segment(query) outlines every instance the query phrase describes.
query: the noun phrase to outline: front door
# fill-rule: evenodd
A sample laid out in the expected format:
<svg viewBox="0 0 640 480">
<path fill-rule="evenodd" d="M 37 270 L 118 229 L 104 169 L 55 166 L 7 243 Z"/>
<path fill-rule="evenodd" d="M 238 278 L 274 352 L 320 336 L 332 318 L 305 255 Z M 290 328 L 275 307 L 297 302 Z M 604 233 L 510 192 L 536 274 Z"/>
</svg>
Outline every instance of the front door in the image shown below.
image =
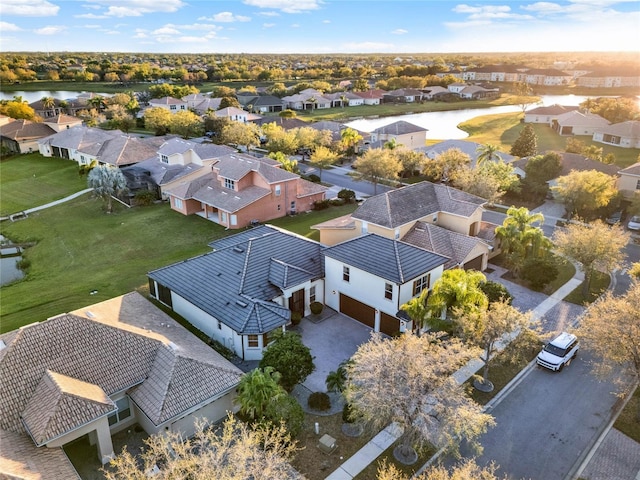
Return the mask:
<svg viewBox="0 0 640 480">
<path fill-rule="evenodd" d="M 304 316 L 305 304 L 304 305 L 305 296 L 305 292 L 304 288 L 297 291 L 293 292 L 289 300 L 289 309 L 293 312 L 297 312 Z"/>
</svg>

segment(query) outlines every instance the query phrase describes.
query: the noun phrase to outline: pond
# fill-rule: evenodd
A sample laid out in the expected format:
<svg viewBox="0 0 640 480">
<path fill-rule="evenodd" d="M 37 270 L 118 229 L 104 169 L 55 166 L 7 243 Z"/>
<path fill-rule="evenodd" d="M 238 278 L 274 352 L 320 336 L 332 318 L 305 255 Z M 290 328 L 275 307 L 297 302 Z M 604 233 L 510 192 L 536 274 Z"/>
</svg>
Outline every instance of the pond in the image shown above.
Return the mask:
<svg viewBox="0 0 640 480">
<path fill-rule="evenodd" d="M 371 119 L 361 119 L 346 123 L 346 125 L 361 131 L 370 132 L 378 128 L 392 123 L 401 119 L 421 127 L 428 128 L 426 139 L 463 139 L 469 135 L 456 126 L 475 117 L 503 113 L 518 112 L 522 109 L 516 105 L 494 107 L 438 112 L 429 112 Z M 572 95 L 542 95 L 541 104 L 545 106 L 556 104 L 571 106 L 577 106 L 589 97 Z M 530 105 L 529 109 L 535 107 Z"/>
<path fill-rule="evenodd" d="M 2 246 L 0 248 L 0 286 L 4 285 L 23 278 L 24 274 L 18 266 L 18 264 L 22 258 L 21 255 L 21 248 L 5 243 L 6 241 L 4 237 L 0 234 L 0 242 L 2 242 Z"/>
</svg>

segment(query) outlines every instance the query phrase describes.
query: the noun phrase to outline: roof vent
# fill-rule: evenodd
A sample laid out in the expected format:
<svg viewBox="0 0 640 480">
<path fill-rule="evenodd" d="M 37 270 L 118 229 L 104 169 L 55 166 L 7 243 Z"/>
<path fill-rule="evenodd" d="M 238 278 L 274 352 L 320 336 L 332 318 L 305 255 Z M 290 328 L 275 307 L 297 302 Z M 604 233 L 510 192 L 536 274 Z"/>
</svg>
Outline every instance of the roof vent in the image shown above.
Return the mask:
<svg viewBox="0 0 640 480">
<path fill-rule="evenodd" d="M 0 340 L 0 351 L 6 348 L 6 344 L 5 343 L 3 340 Z"/>
<path fill-rule="evenodd" d="M 244 308 L 245 308 L 249 305 L 247 303 L 240 300 L 236 300 L 236 304 L 241 307 Z"/>
<path fill-rule="evenodd" d="M 172 351 L 176 351 L 178 350 L 178 346 L 174 343 L 172 342 L 170 342 L 167 344 L 169 348 L 171 348 Z"/>
<path fill-rule="evenodd" d="M 95 315 L 90 311 L 85 311 L 85 315 L 89 318 L 91 319 L 95 319 Z"/>
<path fill-rule="evenodd" d="M 244 252 L 244 249 L 242 247 L 238 246 L 234 246 L 233 249 L 234 252 L 240 253 Z"/>
</svg>

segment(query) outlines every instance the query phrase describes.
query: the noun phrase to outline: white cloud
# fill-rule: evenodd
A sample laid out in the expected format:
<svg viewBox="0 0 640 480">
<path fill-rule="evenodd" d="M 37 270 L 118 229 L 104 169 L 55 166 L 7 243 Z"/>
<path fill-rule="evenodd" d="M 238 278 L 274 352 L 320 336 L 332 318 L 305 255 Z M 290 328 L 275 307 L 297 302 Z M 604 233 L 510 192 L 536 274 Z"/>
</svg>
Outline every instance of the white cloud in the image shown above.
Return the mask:
<svg viewBox="0 0 640 480">
<path fill-rule="evenodd" d="M 222 23 L 244 22 L 248 22 L 252 19 L 249 16 L 235 15 L 231 12 L 226 11 L 224 12 L 220 12 L 214 15 L 209 18 L 201 18 L 201 20 L 207 20 Z"/>
<path fill-rule="evenodd" d="M 3 0 L 0 4 L 0 16 L 8 15 L 23 16 L 33 16 L 37 17 L 44 16 L 56 16 L 60 8 L 59 6 L 53 4 L 46 0 Z"/>
<path fill-rule="evenodd" d="M 135 34 L 133 37 L 134 38 L 147 38 L 150 36 L 148 36 L 146 31 L 141 29 L 136 29 Z"/>
<path fill-rule="evenodd" d="M 276 26 L 276 24 L 274 23 L 263 23 L 263 28 L 271 28 Z"/>
<path fill-rule="evenodd" d="M 160 43 L 201 43 L 208 42 L 206 38 L 198 36 L 161 36 L 156 38 L 156 41 Z"/>
<path fill-rule="evenodd" d="M 258 15 L 270 17 L 276 17 L 280 16 L 280 13 L 273 11 L 267 11 L 263 12 L 258 12 Z"/>
<path fill-rule="evenodd" d="M 408 30 L 402 29 L 398 29 L 394 30 L 390 33 L 397 35 L 402 35 L 408 33 Z"/>
<path fill-rule="evenodd" d="M 64 31 L 68 27 L 64 26 L 47 26 L 42 28 L 34 30 L 34 34 L 35 33 L 39 35 L 53 35 L 58 34 Z"/>
<path fill-rule="evenodd" d="M 92 29 L 96 29 L 101 27 L 100 25 L 94 24 L 88 24 L 83 26 L 85 27 L 83 28 Z"/>
<path fill-rule="evenodd" d="M 179 35 L 181 32 L 172 26 L 167 25 L 157 29 L 152 32 L 150 32 L 154 35 Z"/>
<path fill-rule="evenodd" d="M 563 7 L 556 3 L 546 2 L 538 2 L 529 5 L 525 5 L 521 7 L 524 10 L 534 12 L 540 15 L 544 15 L 561 13 L 563 11 Z"/>
<path fill-rule="evenodd" d="M 378 42 L 351 42 L 343 45 L 341 51 L 345 51 L 361 53 L 374 52 L 391 51 L 395 48 L 394 44 Z"/>
<path fill-rule="evenodd" d="M 105 15 L 102 15 L 90 13 L 86 13 L 88 14 L 82 14 L 74 15 L 75 18 L 98 19 L 102 19 L 109 18 Z"/>
<path fill-rule="evenodd" d="M 294 24 L 296 23 L 290 25 L 292 26 L 290 27 L 295 28 L 300 28 L 300 24 Z"/>
<path fill-rule="evenodd" d="M 2 21 L 0 21 L 0 29 L 4 32 L 10 32 L 21 31 L 22 29 L 18 26 L 14 24 Z"/>
<path fill-rule="evenodd" d="M 472 6 L 464 4 L 460 4 L 453 7 L 453 12 L 468 15 L 467 20 L 473 22 L 487 20 L 511 20 L 531 20 L 535 17 L 525 14 L 512 13 L 510 7 L 506 5 L 494 5 Z"/>
<path fill-rule="evenodd" d="M 307 11 L 320 9 L 321 0 L 243 0 L 243 3 L 254 7 L 265 8 L 280 10 L 286 13 L 301 13 Z"/>
<path fill-rule="evenodd" d="M 175 12 L 187 4 L 181 0 L 119 0 L 115 6 L 112 0 L 88 0 L 89 2 L 101 5 L 107 8 L 106 15 L 116 17 L 141 16 L 145 14 L 158 12 L 169 13 Z"/>
<path fill-rule="evenodd" d="M 323 20 L 322 23 L 326 24 L 330 24 L 331 22 L 331 20 Z"/>
</svg>

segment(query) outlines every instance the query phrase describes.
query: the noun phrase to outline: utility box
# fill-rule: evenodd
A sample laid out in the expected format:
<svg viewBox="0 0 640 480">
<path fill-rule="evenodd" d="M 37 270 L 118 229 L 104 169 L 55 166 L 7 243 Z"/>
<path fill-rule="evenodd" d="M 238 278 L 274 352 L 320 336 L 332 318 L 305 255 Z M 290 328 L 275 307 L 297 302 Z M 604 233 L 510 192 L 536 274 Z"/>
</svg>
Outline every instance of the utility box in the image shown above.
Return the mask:
<svg viewBox="0 0 640 480">
<path fill-rule="evenodd" d="M 325 434 L 320 438 L 318 446 L 320 450 L 327 454 L 330 454 L 337 448 L 336 441 L 334 438 L 327 434 Z"/>
</svg>

